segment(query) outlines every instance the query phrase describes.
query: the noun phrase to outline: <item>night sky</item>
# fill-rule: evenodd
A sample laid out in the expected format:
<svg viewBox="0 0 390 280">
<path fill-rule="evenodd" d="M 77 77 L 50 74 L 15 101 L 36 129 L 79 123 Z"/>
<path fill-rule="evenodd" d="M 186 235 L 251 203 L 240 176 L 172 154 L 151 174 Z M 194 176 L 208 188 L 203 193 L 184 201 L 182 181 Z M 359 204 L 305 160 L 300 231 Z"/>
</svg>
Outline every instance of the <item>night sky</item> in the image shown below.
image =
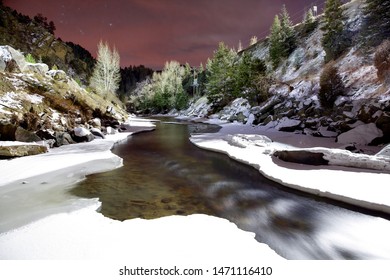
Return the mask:
<svg viewBox="0 0 390 280">
<path fill-rule="evenodd" d="M 166 60 L 176 60 L 182 63 L 188 62 L 192 65 L 198 65 L 211 57 L 219 42 L 223 41 L 231 47 L 237 48 L 240 39 L 244 47 L 248 45 L 250 38 L 255 34 L 259 39 L 267 36 L 275 14 L 279 13 L 285 3 L 293 22 L 301 22 L 305 9 L 316 4 L 321 12 L 325 0 L 176 0 L 69 0 L 65 1 L 45 0 L 5 0 L 4 4 L 32 17 L 40 12 L 55 23 L 57 29 L 55 35 L 65 41 L 71 41 L 80 45 L 87 49 L 95 56 L 98 40 L 108 41 L 110 45 L 115 45 L 119 52 L 122 66 L 138 65 L 142 64 L 155 69 L 161 69 Z"/>
</svg>

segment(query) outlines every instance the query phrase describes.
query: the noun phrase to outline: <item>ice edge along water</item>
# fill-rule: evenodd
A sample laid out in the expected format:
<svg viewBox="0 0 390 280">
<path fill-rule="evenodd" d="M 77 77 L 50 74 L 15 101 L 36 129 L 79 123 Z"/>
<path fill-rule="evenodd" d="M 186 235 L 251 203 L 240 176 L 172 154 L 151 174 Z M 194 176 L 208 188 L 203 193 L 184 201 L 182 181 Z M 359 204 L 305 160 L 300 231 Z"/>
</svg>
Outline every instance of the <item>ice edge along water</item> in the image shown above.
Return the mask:
<svg viewBox="0 0 390 280">
<path fill-rule="evenodd" d="M 236 225 L 224 219 L 204 215 L 174 216 L 151 220 L 132 219 L 122 222 L 113 220 L 104 216 L 96 211 L 102 204 L 96 199 L 91 199 L 86 203 L 81 203 L 78 208 L 47 216 L 19 227 L 0 234 L 0 259 L 124 259 L 138 262 L 155 260 L 159 262 L 163 260 L 175 260 L 199 261 L 199 259 L 206 263 L 215 263 L 215 260 L 244 264 L 260 258 L 270 260 L 278 260 L 283 259 L 265 244 L 259 243 L 255 240 L 255 234 L 238 229 Z M 3 175 L 0 184 L 0 189 L 6 185 L 15 182 L 21 183 L 32 176 L 44 177 L 49 173 L 55 173 L 64 168 L 90 163 L 90 167 L 82 172 L 86 174 L 106 171 L 110 168 L 104 167 L 99 167 L 99 162 L 106 160 L 113 160 L 115 164 L 111 168 L 117 168 L 122 165 L 122 160 L 110 151 L 114 143 L 126 139 L 131 133 L 122 133 L 110 136 L 105 140 L 94 141 L 89 143 L 77 144 L 55 149 L 49 153 L 41 155 L 0 162 L 0 169 Z M 129 124 L 137 126 L 154 126 L 148 121 L 131 119 Z"/>
<path fill-rule="evenodd" d="M 264 128 L 247 126 L 239 124 L 221 124 L 222 130 L 216 134 L 208 134 L 194 135 L 189 139 L 194 145 L 207 150 L 223 153 L 235 160 L 253 166 L 264 176 L 285 186 L 312 194 L 329 198 L 368 209 L 390 214 L 390 189 L 388 185 L 390 174 L 371 170 L 336 166 L 326 166 L 318 167 L 282 162 L 272 157 L 273 152 L 277 150 L 290 150 L 299 148 L 292 145 L 297 141 L 293 138 L 298 136 L 289 132 L 289 137 L 283 137 L 283 143 L 260 140 L 252 141 L 248 138 L 266 134 L 271 138 L 281 133 L 269 131 L 265 133 Z M 334 149 L 316 148 L 327 151 L 333 162 L 340 162 L 352 160 L 361 160 L 362 164 L 366 164 L 366 155 L 358 155 L 345 159 L 345 154 Z M 310 141 L 323 141 L 324 140 L 311 138 Z"/>
</svg>

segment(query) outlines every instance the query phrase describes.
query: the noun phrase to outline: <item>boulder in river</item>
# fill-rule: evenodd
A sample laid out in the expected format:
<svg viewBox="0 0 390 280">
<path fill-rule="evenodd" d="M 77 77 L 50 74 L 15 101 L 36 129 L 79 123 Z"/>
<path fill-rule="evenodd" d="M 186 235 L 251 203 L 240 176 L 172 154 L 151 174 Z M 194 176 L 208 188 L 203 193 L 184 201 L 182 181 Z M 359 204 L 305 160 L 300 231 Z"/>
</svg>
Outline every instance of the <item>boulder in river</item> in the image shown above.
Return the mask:
<svg viewBox="0 0 390 280">
<path fill-rule="evenodd" d="M 94 136 L 92 134 L 88 129 L 81 127 L 76 127 L 71 133 L 71 135 L 74 140 L 75 141 L 79 143 L 82 142 L 91 142 L 93 139 L 94 141 Z"/>
<path fill-rule="evenodd" d="M 339 143 L 348 144 L 352 143 L 356 144 L 367 145 L 371 144 L 376 138 L 380 138 L 383 137 L 383 132 L 373 123 L 368 123 L 370 124 L 366 124 L 358 126 L 344 133 L 340 134 L 337 138 L 337 142 Z"/>
</svg>

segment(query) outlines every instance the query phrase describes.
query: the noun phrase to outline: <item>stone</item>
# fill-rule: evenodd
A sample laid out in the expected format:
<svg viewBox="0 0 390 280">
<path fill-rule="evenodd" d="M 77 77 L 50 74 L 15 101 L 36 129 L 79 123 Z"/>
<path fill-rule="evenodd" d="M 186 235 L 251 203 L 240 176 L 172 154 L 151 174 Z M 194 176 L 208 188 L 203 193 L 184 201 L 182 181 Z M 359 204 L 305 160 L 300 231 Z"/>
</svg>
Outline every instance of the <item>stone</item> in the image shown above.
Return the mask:
<svg viewBox="0 0 390 280">
<path fill-rule="evenodd" d="M 96 128 L 100 129 L 102 125 L 101 120 L 99 118 L 95 118 L 91 120 L 90 119 L 89 123 L 91 126 Z"/>
<path fill-rule="evenodd" d="M 114 128 L 110 127 L 107 127 L 106 130 L 107 134 L 110 135 L 116 134 L 117 132 Z"/>
<path fill-rule="evenodd" d="M 280 122 L 276 125 L 275 129 L 286 132 L 292 132 L 300 128 L 300 126 L 302 122 L 299 120 L 290 119 L 286 117 L 283 117 L 283 118 L 278 121 Z"/>
<path fill-rule="evenodd" d="M 55 146 L 58 147 L 65 145 L 73 144 L 76 143 L 72 138 L 70 134 L 66 132 L 55 132 L 54 136 L 56 141 Z"/>
<path fill-rule="evenodd" d="M 48 65 L 41 63 L 27 63 L 25 68 L 23 72 L 26 72 L 38 74 L 42 76 L 44 76 L 49 69 Z"/>
<path fill-rule="evenodd" d="M 276 151 L 273 155 L 281 160 L 288 162 L 296 163 L 301 164 L 312 165 L 316 166 L 323 165 L 328 165 L 328 161 L 324 158 L 324 154 L 319 152 L 313 152 L 301 150 L 297 150 L 295 151 Z"/>
<path fill-rule="evenodd" d="M 68 79 L 67 74 L 62 70 L 51 70 L 46 72 L 46 74 L 52 78 L 57 81 L 67 81 Z"/>
<path fill-rule="evenodd" d="M 15 133 L 18 126 L 15 125 L 10 123 L 1 123 L 0 121 L 0 140 L 5 141 L 15 141 Z"/>
<path fill-rule="evenodd" d="M 355 144 L 368 145 L 372 143 L 375 139 L 383 137 L 383 132 L 373 123 L 368 123 L 370 124 L 366 124 L 358 126 L 346 132 L 339 135 L 338 136 L 336 142 L 344 144 L 348 144 L 352 143 Z"/>
<path fill-rule="evenodd" d="M 18 71 L 24 71 L 25 67 L 26 67 L 27 63 L 25 60 L 25 58 L 22 53 L 7 45 L 8 46 L 0 46 L 0 71 L 5 71 L 7 67 L 10 68 L 10 63 L 14 64 L 12 68 L 17 68 Z M 16 71 L 11 71 L 14 72 Z"/>
<path fill-rule="evenodd" d="M 82 127 L 76 127 L 71 133 L 71 135 L 74 141 L 78 142 L 76 143 L 86 142 L 90 142 L 94 140 L 95 138 L 91 132 L 87 129 Z"/>
<path fill-rule="evenodd" d="M 105 137 L 101 130 L 97 128 L 91 128 L 90 131 L 93 135 L 95 139 L 100 139 L 98 138 L 105 139 Z"/>
<path fill-rule="evenodd" d="M 7 145 L 1 145 L 0 143 L 0 157 L 10 158 L 15 157 L 20 157 L 24 156 L 35 155 L 43 153 L 46 153 L 48 150 L 46 146 L 45 145 L 29 144 L 11 143 L 7 143 Z"/>
<path fill-rule="evenodd" d="M 35 134 L 43 140 L 55 140 L 56 138 L 55 139 L 54 131 L 49 130 L 45 129 L 41 129 L 36 132 L 37 133 Z"/>
<path fill-rule="evenodd" d="M 35 132 L 28 131 L 22 128 L 23 127 L 18 127 L 15 132 L 15 139 L 16 141 L 25 142 L 36 142 L 41 141 L 43 140 L 34 133 Z"/>
</svg>

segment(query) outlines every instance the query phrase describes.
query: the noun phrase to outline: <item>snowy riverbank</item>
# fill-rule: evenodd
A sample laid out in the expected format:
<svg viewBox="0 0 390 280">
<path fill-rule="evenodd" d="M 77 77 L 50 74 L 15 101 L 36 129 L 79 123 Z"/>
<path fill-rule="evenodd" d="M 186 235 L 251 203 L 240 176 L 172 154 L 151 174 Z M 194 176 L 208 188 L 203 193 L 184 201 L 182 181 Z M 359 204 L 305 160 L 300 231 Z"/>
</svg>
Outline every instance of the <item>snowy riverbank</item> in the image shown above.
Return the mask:
<svg viewBox="0 0 390 280">
<path fill-rule="evenodd" d="M 390 178 L 389 169 L 389 159 L 375 155 L 371 156 L 363 154 L 354 154 L 344 149 L 337 149 L 342 147 L 331 138 L 320 138 L 298 134 L 282 132 L 260 126 L 251 126 L 230 123 L 223 124 L 220 132 L 216 134 L 209 134 L 193 135 L 190 140 L 198 147 L 227 154 L 231 158 L 250 165 L 256 168 L 265 176 L 283 185 L 306 192 L 360 206 L 369 209 L 390 213 L 390 191 L 388 184 Z M 325 153 L 329 160 L 329 165 L 323 166 L 314 166 L 283 162 L 272 155 L 276 150 L 303 150 L 311 151 L 320 151 Z M 371 154 L 378 152 L 376 147 L 361 147 Z M 384 170 L 374 170 L 379 161 L 383 166 Z M 210 121 L 215 124 L 215 119 Z"/>
<path fill-rule="evenodd" d="M 0 161 L 1 178 L 0 183 L 0 259 L 125 259 L 131 261 L 154 260 L 158 261 L 165 260 L 178 261 L 183 259 L 203 261 L 209 263 L 225 261 L 231 263 L 243 263 L 259 259 L 276 260 L 281 258 L 265 244 L 258 243 L 254 238 L 254 234 L 240 230 L 234 224 L 222 219 L 205 215 L 173 216 L 149 221 L 137 219 L 120 222 L 105 217 L 96 211 L 100 206 L 98 199 L 82 199 L 70 195 L 67 190 L 78 181 L 84 179 L 86 175 L 118 168 L 122 165 L 122 159 L 113 154 L 110 150 L 116 142 L 125 140 L 132 133 L 121 133 L 108 136 L 107 139 L 66 146 L 50 150 L 49 153 L 10 160 Z M 142 120 L 131 119 L 130 126 L 151 127 L 152 123 Z"/>
</svg>

